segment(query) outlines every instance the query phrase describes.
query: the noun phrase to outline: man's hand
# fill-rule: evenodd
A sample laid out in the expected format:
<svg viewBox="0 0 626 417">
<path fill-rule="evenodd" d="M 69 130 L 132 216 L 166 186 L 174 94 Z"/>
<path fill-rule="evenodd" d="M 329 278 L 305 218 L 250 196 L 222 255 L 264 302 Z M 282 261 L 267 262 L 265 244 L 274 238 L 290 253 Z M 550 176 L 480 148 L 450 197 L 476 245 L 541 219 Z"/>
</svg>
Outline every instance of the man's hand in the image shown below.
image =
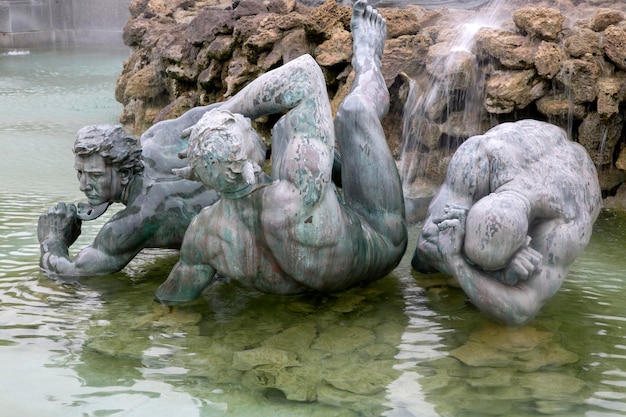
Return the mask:
<svg viewBox="0 0 626 417">
<path fill-rule="evenodd" d="M 527 237 L 525 243 L 512 257 L 506 267 L 502 278 L 502 282 L 512 286 L 517 284 L 521 280 L 526 280 L 533 274 L 540 271 L 543 255 L 531 247 L 530 246 L 531 237 Z"/>
<path fill-rule="evenodd" d="M 61 202 L 55 206 L 51 207 L 47 213 L 40 215 L 38 223 L 38 237 L 40 244 L 47 240 L 54 240 L 59 241 L 68 247 L 72 245 L 81 233 L 81 227 L 82 221 L 77 218 L 77 207 L 73 204 L 68 204 Z"/>
<path fill-rule="evenodd" d="M 439 230 L 439 242 L 438 249 L 444 258 L 451 256 L 458 255 L 462 252 L 465 234 L 465 225 L 467 216 L 468 208 L 464 206 L 453 204 L 447 204 L 444 210 L 444 215 L 440 217 L 433 219 Z"/>
</svg>

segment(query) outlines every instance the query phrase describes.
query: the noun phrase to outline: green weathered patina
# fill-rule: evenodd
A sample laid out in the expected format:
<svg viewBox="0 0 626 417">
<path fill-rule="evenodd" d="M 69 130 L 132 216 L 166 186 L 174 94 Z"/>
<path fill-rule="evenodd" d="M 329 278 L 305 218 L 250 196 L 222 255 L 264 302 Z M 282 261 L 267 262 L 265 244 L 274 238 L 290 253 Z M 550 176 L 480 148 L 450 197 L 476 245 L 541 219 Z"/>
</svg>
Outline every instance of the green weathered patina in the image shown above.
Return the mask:
<svg viewBox="0 0 626 417">
<path fill-rule="evenodd" d="M 185 145 L 180 139 L 181 132 L 195 123 L 208 107 L 195 109 L 178 119 L 157 123 L 142 136 L 141 142 L 126 133 L 121 126 L 108 125 L 86 126 L 79 131 L 74 147 L 75 165 L 81 189 L 87 197 L 89 203 L 69 204 L 61 202 L 39 217 L 38 234 L 41 250 L 40 264 L 45 273 L 55 276 L 68 277 L 80 277 L 113 273 L 120 270 L 144 248 L 180 248 L 184 233 L 191 220 L 204 207 L 215 202 L 218 198 L 215 192 L 207 189 L 200 183 L 183 179 L 175 175 L 171 170 L 184 166 L 187 162 L 178 158 L 177 153 Z M 80 234 L 82 220 L 90 220 L 102 214 L 111 203 L 121 203 L 127 207 L 114 215 L 102 228 L 91 245 L 83 249 L 73 258 L 69 256 L 69 248 Z"/>
<path fill-rule="evenodd" d="M 217 203 L 204 209 L 191 223 L 184 238 L 180 259 L 155 296 L 164 303 L 178 303 L 194 299 L 211 283 L 217 273 L 263 292 L 285 294 L 318 291 L 334 292 L 382 278 L 398 264 L 406 248 L 407 238 L 401 182 L 382 129 L 380 121 L 388 109 L 389 97 L 381 71 L 381 58 L 386 36 L 386 23 L 379 13 L 361 0 L 354 5 L 352 23 L 354 42 L 353 66 L 357 73 L 352 88 L 333 119 L 322 71 L 311 56 L 305 55 L 261 76 L 228 101 L 207 112 L 190 132 L 188 157 L 192 167 L 181 172 L 192 178 L 199 178 L 223 197 Z M 254 119 L 269 114 L 284 114 L 272 131 L 272 175 L 267 175 L 260 169 L 262 149 L 246 118 Z M 342 156 L 342 197 L 332 180 L 335 138 Z M 224 135 L 236 139 L 224 141 Z"/>
</svg>

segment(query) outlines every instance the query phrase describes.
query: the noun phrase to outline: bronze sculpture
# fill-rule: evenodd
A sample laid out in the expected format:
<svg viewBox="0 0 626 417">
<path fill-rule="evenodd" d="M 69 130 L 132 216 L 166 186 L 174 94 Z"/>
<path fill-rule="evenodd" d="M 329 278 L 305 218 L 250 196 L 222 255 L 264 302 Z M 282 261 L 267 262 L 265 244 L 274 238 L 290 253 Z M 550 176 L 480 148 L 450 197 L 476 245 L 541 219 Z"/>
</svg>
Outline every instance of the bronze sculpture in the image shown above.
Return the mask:
<svg viewBox="0 0 626 417">
<path fill-rule="evenodd" d="M 520 325 L 529 322 L 561 286 L 572 263 L 588 243 L 601 206 L 601 194 L 594 165 L 582 146 L 569 140 L 564 130 L 551 124 L 533 120 L 500 124 L 484 134 L 470 138 L 459 147 L 449 165 L 445 181 L 431 203 L 412 261 L 413 268 L 422 272 L 440 271 L 455 277 L 473 304 L 492 317 L 509 325 Z"/>
<path fill-rule="evenodd" d="M 280 294 L 293 294 L 312 290 L 334 292 L 382 278 L 398 264 L 406 248 L 407 238 L 400 178 L 385 139 L 380 120 L 388 109 L 389 95 L 381 73 L 381 58 L 386 36 L 386 23 L 380 15 L 362 0 L 354 5 L 352 20 L 353 61 L 356 77 L 351 90 L 340 106 L 334 124 L 322 71 L 309 55 L 305 55 L 259 77 L 231 99 L 205 114 L 190 132 L 188 156 L 191 166 L 184 172 L 191 177 L 198 178 L 222 196 L 218 202 L 202 211 L 193 221 L 187 231 L 181 250 L 181 258 L 156 294 L 157 299 L 167 304 L 189 301 L 199 296 L 218 273 L 264 292 Z M 272 141 L 272 177 L 263 173 L 264 150 L 248 119 L 275 113 L 285 113 L 273 130 Z M 331 180 L 335 138 L 343 158 L 341 195 Z"/>
<path fill-rule="evenodd" d="M 176 156 L 175 147 L 180 147 L 180 134 L 182 130 L 195 122 L 205 109 L 200 108 L 177 119 L 156 124 L 142 136 L 142 147 L 139 141 L 126 133 L 121 126 L 107 125 L 88 126 L 79 130 L 74 147 L 75 165 L 81 190 L 87 195 L 88 203 L 73 204 L 59 203 L 39 217 L 38 234 L 41 251 L 40 265 L 46 274 L 65 277 L 77 277 L 107 274 L 120 270 L 143 248 L 179 248 L 185 231 L 190 221 L 201 209 L 217 200 L 215 192 L 207 189 L 200 183 L 182 179 L 173 174 L 171 170 L 186 164 Z M 84 248 L 73 257 L 69 256 L 69 249 L 80 234 L 82 221 L 93 219 L 102 214 L 111 203 L 120 203 L 127 206 L 115 215 L 103 226 L 90 246 Z"/>
</svg>

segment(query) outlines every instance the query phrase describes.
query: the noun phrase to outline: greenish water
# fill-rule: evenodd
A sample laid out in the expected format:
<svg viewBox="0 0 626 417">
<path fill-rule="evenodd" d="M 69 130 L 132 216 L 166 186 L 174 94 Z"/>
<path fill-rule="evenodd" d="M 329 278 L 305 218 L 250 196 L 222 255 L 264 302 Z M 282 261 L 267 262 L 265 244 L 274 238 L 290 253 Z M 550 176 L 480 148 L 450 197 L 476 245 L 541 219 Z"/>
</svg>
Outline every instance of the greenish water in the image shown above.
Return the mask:
<svg viewBox="0 0 626 417">
<path fill-rule="evenodd" d="M 209 289 L 200 299 L 169 312 L 153 302 L 153 294 L 177 259 L 174 251 L 144 250 L 122 273 L 75 282 L 54 281 L 39 273 L 36 228 L 38 215 L 59 200 L 81 201 L 72 165 L 71 146 L 77 129 L 89 123 L 115 122 L 122 108 L 112 99 L 115 81 L 126 51 L 33 51 L 28 55 L 0 55 L 0 145 L 2 184 L 0 191 L 0 397 L 3 416 L 125 416 L 461 416 L 626 416 L 626 313 L 624 273 L 626 269 L 626 213 L 603 211 L 588 248 L 575 264 L 564 286 L 529 326 L 513 330 L 492 323 L 467 303 L 463 293 L 440 276 L 426 277 L 409 270 L 410 252 L 391 275 L 373 285 L 339 294 L 283 297 L 255 293 L 224 281 Z M 89 244 L 106 218 L 85 224 L 76 248 Z M 418 226 L 412 227 L 410 249 L 414 247 Z"/>
</svg>

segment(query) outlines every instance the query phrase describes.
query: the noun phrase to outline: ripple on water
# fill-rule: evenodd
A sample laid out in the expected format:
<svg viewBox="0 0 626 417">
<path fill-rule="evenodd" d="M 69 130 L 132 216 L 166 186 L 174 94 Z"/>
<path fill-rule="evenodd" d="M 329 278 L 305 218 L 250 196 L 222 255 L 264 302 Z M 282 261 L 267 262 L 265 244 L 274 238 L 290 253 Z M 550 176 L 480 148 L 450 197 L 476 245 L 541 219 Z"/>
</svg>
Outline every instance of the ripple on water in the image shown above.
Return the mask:
<svg viewBox="0 0 626 417">
<path fill-rule="evenodd" d="M 408 255 L 392 275 L 371 286 L 339 294 L 281 297 L 258 294 L 221 281 L 196 301 L 169 311 L 153 303 L 154 292 L 176 261 L 176 251 L 143 251 L 123 272 L 80 282 L 47 279 L 38 269 L 39 248 L 36 233 L 38 215 L 59 200 L 76 201 L 81 198 L 72 181 L 64 195 L 47 192 L 0 193 L 0 367 L 12 378 L 0 386 L 0 400 L 7 415 L 18 415 L 22 404 L 33 404 L 30 415 L 63 416 L 72 414 L 107 415 L 130 413 L 145 415 L 220 415 L 379 416 L 494 415 L 533 415 L 610 416 L 626 408 L 626 346 L 624 290 L 626 216 L 612 212 L 603 213 L 587 251 L 575 264 L 562 289 L 529 327 L 512 330 L 496 326 L 468 303 L 463 293 L 441 276 L 427 278 L 410 270 L 409 261 L 417 227 L 412 232 Z M 88 245 L 110 214 L 86 225 L 76 247 Z"/>
</svg>

